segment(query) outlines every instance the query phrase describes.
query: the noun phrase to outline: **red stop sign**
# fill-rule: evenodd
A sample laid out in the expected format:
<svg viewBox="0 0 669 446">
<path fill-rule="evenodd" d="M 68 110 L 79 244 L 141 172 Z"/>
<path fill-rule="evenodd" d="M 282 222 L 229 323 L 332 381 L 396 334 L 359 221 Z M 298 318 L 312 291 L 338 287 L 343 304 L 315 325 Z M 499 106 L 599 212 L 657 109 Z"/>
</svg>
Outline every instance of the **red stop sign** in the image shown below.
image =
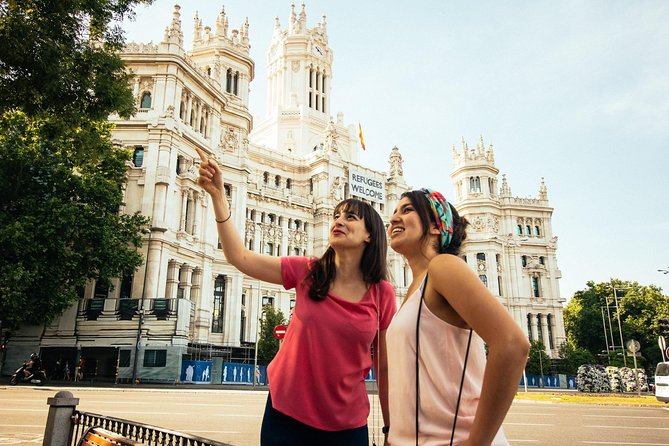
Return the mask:
<svg viewBox="0 0 669 446">
<path fill-rule="evenodd" d="M 274 337 L 280 340 L 284 338 L 286 333 L 287 328 L 284 324 L 279 324 L 273 329 L 273 333 Z"/>
</svg>

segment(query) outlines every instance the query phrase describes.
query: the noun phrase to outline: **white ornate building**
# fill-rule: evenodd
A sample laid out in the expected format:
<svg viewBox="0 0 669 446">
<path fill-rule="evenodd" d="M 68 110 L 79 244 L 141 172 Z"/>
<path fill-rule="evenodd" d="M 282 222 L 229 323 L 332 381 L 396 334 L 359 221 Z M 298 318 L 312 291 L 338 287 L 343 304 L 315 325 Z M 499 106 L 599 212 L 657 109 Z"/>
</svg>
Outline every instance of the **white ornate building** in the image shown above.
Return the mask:
<svg viewBox="0 0 669 446">
<path fill-rule="evenodd" d="M 140 212 L 151 220 L 143 248 L 146 264 L 131 277 L 119 278 L 112 290 L 100 289 L 93 282 L 82 291 L 82 300 L 43 331 L 26 327 L 14 335 L 6 363 L 12 366 L 29 351 L 40 348 L 45 363 L 54 362 L 59 355 L 74 364 L 81 355 L 88 359 L 87 373 L 98 378 L 129 380 L 134 375 L 144 380 L 174 381 L 179 378 L 183 358 L 216 358 L 220 361 L 251 361 L 263 305 L 271 305 L 289 316 L 294 302 L 294 292 L 244 276 L 227 262 L 219 247 L 212 209 L 207 195 L 197 186 L 198 147 L 217 159 L 223 170 L 234 222 L 247 248 L 273 255 L 321 255 L 327 243 L 328 228 L 334 206 L 343 198 L 358 196 L 370 201 L 387 222 L 402 192 L 407 190 L 399 148 L 391 149 L 387 174 L 360 165 L 357 128 L 346 124 L 342 113 L 331 114 L 333 54 L 329 46 L 325 18 L 309 29 L 304 6 L 297 12 L 292 6 L 285 30 L 277 19 L 268 54 L 268 92 L 266 116 L 254 124 L 248 109 L 249 85 L 254 77 L 254 61 L 250 58 L 248 22 L 233 30 L 223 9 L 213 29 L 194 17 L 192 50 L 185 51 L 179 6 L 174 7 L 173 17 L 160 44 L 128 44 L 122 56 L 134 77 L 133 89 L 140 111 L 130 119 L 110 118 L 115 124 L 114 140 L 133 151 L 123 213 Z M 457 187 L 456 206 L 472 223 L 465 249 L 466 259 L 533 339 L 543 339 L 553 357 L 564 338 L 562 312 L 550 208 L 543 180 L 537 200 L 513 198 L 504 178 L 499 192 L 492 148 L 469 151 L 463 142 L 463 150 L 454 152 L 453 180 Z M 391 252 L 389 262 L 400 300 L 410 281 L 410 271 L 399 256 Z M 220 376 L 215 363 L 213 381 Z"/>
</svg>

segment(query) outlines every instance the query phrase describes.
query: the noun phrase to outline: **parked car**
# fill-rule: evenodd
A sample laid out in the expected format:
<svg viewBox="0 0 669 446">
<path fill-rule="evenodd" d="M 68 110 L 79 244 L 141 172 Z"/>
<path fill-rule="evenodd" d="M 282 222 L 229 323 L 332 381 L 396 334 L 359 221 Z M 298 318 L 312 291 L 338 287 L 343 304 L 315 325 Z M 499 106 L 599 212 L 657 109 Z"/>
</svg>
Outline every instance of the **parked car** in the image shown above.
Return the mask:
<svg viewBox="0 0 669 446">
<path fill-rule="evenodd" d="M 669 362 L 662 362 L 657 364 L 654 381 L 655 381 L 655 395 L 657 400 L 667 403 L 669 403 Z"/>
</svg>

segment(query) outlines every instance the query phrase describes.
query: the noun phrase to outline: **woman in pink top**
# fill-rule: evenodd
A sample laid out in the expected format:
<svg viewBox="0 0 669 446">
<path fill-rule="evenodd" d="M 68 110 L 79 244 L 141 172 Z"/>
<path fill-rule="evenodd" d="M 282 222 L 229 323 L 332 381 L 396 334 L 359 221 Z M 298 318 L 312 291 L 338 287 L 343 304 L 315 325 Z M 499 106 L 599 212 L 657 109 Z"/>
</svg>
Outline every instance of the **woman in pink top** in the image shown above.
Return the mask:
<svg viewBox="0 0 669 446">
<path fill-rule="evenodd" d="M 258 254 L 245 248 L 230 220 L 231 212 L 224 191 L 221 171 L 216 163 L 198 148 L 202 161 L 197 182 L 211 195 L 219 237 L 227 260 L 245 274 L 254 278 L 296 289 L 296 301 L 291 321 L 281 348 L 268 367 L 270 389 L 261 431 L 262 446 L 297 445 L 369 445 L 367 421 L 369 413 L 369 403 L 364 379 L 373 365 L 378 377 L 380 400 L 384 422 L 388 421 L 387 404 L 387 372 L 385 332 L 396 309 L 394 289 L 386 280 L 387 241 L 382 220 L 379 215 L 369 204 L 353 199 L 344 200 L 335 207 L 329 235 L 329 247 L 320 259 L 294 256 L 278 257 Z M 378 355 L 371 356 L 372 344 Z"/>
<path fill-rule="evenodd" d="M 390 420 L 388 443 L 394 446 L 419 445 L 507 445 L 501 426 L 516 392 L 529 349 L 528 339 L 507 311 L 458 255 L 461 243 L 466 237 L 467 220 L 460 216 L 439 192 L 423 189 L 404 193 L 392 216 L 388 230 L 391 247 L 406 258 L 412 271 L 413 279 L 405 299 L 387 331 L 389 363 L 389 394 Z M 484 341 L 489 350 L 486 362 Z"/>
</svg>

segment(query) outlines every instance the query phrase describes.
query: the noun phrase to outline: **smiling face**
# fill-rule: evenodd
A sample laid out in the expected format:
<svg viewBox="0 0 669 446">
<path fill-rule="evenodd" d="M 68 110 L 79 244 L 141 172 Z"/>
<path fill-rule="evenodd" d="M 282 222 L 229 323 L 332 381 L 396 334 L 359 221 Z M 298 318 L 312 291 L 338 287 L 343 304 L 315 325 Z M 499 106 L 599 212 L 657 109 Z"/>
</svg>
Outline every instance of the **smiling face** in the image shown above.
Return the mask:
<svg viewBox="0 0 669 446">
<path fill-rule="evenodd" d="M 423 231 L 420 219 L 413 205 L 408 197 L 404 197 L 399 202 L 390 220 L 390 224 L 387 231 L 390 241 L 391 248 L 397 252 L 403 254 L 410 248 L 420 245 Z"/>
<path fill-rule="evenodd" d="M 332 222 L 330 226 L 329 243 L 333 248 L 364 248 L 366 243 L 370 243 L 370 234 L 367 229 L 364 218 L 359 212 L 359 210 L 345 203 L 335 209 Z"/>
</svg>

